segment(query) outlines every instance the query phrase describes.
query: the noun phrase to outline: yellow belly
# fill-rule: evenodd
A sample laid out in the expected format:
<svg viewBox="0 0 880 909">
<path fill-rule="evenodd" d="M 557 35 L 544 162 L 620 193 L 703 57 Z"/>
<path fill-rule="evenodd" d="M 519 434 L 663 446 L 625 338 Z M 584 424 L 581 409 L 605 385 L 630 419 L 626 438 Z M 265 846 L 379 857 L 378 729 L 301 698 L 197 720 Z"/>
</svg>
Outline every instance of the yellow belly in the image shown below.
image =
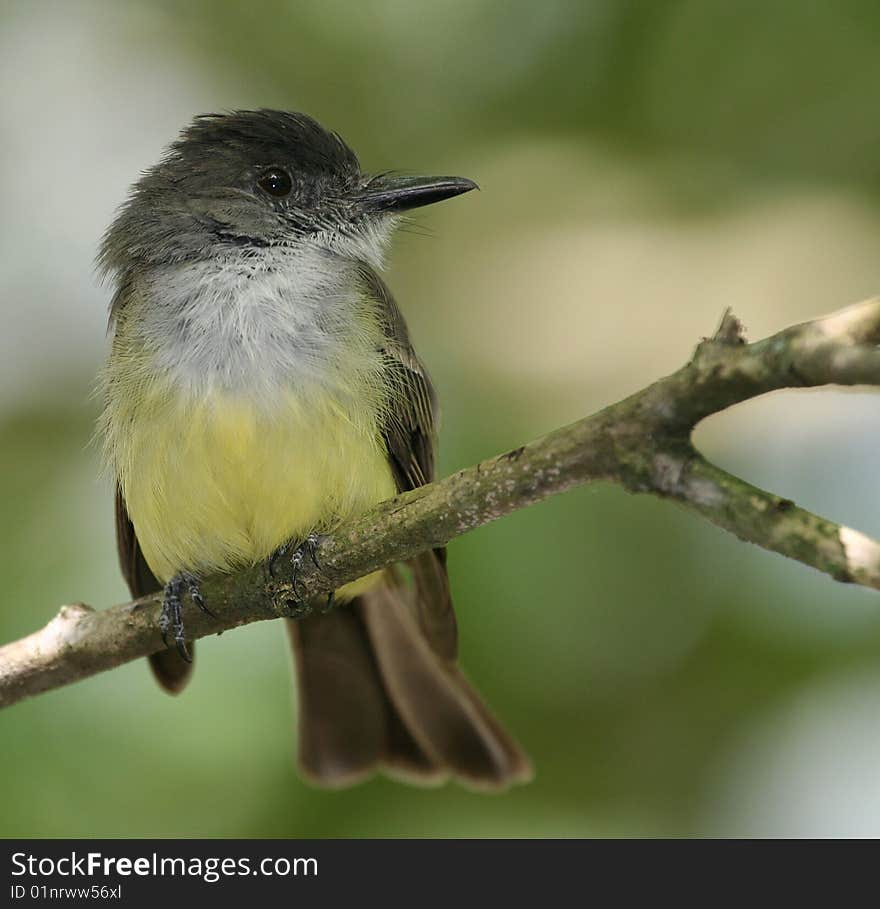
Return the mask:
<svg viewBox="0 0 880 909">
<path fill-rule="evenodd" d="M 268 409 L 241 397 L 219 392 L 194 404 L 165 395 L 132 414 L 125 431 L 115 433 L 114 461 L 126 503 L 146 560 L 154 573 L 162 582 L 184 569 L 197 572 L 228 570 L 265 559 L 285 541 L 321 531 L 394 495 L 396 489 L 373 413 L 350 414 L 329 396 L 304 401 L 290 390 Z M 342 595 L 354 596 L 376 579 L 374 575 L 343 588 Z"/>
</svg>

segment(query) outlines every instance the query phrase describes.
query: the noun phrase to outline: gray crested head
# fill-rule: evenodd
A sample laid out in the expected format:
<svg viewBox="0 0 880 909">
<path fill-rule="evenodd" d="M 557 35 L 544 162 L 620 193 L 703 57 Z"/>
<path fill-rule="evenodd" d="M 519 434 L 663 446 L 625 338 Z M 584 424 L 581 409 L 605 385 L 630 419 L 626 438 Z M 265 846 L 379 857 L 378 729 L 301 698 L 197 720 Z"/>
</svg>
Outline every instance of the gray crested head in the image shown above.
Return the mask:
<svg viewBox="0 0 880 909">
<path fill-rule="evenodd" d="M 475 189 L 473 181 L 455 177 L 404 177 L 388 173 L 372 176 L 362 172 L 357 157 L 339 135 L 327 130 L 306 114 L 269 110 L 242 111 L 197 116 L 157 164 L 142 175 L 105 235 L 97 261 L 102 272 L 118 275 L 132 268 L 212 259 L 232 254 L 258 257 L 261 250 L 305 244 L 348 259 L 369 261 L 383 244 L 398 213 Z"/>
</svg>

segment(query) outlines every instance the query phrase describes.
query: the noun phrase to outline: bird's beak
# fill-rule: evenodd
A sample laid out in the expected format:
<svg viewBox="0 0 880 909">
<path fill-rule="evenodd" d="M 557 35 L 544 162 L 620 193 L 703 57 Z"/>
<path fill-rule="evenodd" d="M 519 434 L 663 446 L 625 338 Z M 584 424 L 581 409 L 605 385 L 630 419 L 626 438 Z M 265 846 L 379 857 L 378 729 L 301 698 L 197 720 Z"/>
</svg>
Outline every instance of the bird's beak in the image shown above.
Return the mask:
<svg viewBox="0 0 880 909">
<path fill-rule="evenodd" d="M 359 201 L 365 210 L 372 213 L 387 212 L 392 213 L 405 211 L 437 202 L 462 194 L 478 188 L 476 183 L 466 178 L 445 176 L 441 177 L 381 175 L 372 179 L 359 194 Z"/>
</svg>

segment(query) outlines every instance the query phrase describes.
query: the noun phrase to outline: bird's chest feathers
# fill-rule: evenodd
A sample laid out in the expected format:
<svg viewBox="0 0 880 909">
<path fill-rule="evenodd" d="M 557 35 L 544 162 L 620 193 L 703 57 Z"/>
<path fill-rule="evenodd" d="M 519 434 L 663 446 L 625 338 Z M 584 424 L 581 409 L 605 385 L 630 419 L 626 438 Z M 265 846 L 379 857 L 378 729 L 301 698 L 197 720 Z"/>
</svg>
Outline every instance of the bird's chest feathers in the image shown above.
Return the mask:
<svg viewBox="0 0 880 909">
<path fill-rule="evenodd" d="M 131 441 L 129 469 L 121 474 L 123 493 L 148 563 L 160 578 L 168 578 L 182 567 L 225 569 L 264 558 L 286 540 L 319 531 L 394 495 L 395 489 L 384 449 L 370 414 L 351 415 L 329 397 L 305 402 L 291 391 L 272 414 L 255 408 L 250 401 L 214 393 L 195 406 L 169 408 L 148 422 L 134 424 Z"/>
<path fill-rule="evenodd" d="M 243 393 L 266 404 L 285 387 L 295 387 L 306 393 L 317 390 L 344 391 L 355 381 L 371 381 L 371 374 L 381 367 L 379 352 L 380 331 L 373 308 L 360 291 L 353 271 L 317 250 L 273 251 L 156 269 L 143 279 L 143 294 L 149 305 L 142 306 L 134 330 L 142 336 L 157 368 L 185 393 L 201 394 L 212 389 Z"/>
<path fill-rule="evenodd" d="M 108 372 L 111 390 L 106 421 L 110 455 L 147 561 L 160 579 L 186 567 L 225 568 L 264 557 L 286 539 L 318 529 L 390 497 L 395 491 L 380 430 L 385 401 L 378 324 L 351 284 L 322 282 L 319 275 L 261 273 L 247 280 L 239 274 L 220 276 L 203 273 L 194 299 L 192 275 L 163 276 L 161 303 L 131 314 L 132 323 L 120 322 Z M 160 289 L 155 278 L 147 290 L 155 302 Z"/>
</svg>

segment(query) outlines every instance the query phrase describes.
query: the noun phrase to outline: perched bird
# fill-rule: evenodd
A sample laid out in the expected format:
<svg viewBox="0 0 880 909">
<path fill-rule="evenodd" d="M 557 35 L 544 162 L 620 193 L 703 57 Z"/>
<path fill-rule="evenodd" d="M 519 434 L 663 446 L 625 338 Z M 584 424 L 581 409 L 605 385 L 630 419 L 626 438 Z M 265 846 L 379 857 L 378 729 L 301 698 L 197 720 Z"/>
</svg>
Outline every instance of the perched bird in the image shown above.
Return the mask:
<svg viewBox="0 0 880 909">
<path fill-rule="evenodd" d="M 198 578 L 272 558 L 289 539 L 302 543 L 395 494 L 432 481 L 437 412 L 434 391 L 391 294 L 379 276 L 386 244 L 401 213 L 469 191 L 476 185 L 466 178 L 366 175 L 344 140 L 301 113 L 261 110 L 198 116 L 134 187 L 105 236 L 97 262 L 115 285 L 110 317 L 112 345 L 101 383 L 105 403 L 101 424 L 107 461 L 115 477 L 117 536 L 122 569 L 134 597 L 165 587 L 161 629 L 176 645 L 151 656 L 153 673 L 166 691 L 180 692 L 191 674 L 193 645 L 186 640 L 180 600 L 187 595 L 205 609 Z M 336 590 L 337 608 L 286 624 L 295 657 L 299 706 L 298 762 L 305 778 L 318 784 L 344 787 L 378 770 L 426 784 L 452 777 L 476 787 L 499 788 L 530 777 L 529 761 L 488 710 L 456 665 L 457 634 L 442 548 L 415 558 L 407 584 L 400 569 L 375 573 Z"/>
</svg>

